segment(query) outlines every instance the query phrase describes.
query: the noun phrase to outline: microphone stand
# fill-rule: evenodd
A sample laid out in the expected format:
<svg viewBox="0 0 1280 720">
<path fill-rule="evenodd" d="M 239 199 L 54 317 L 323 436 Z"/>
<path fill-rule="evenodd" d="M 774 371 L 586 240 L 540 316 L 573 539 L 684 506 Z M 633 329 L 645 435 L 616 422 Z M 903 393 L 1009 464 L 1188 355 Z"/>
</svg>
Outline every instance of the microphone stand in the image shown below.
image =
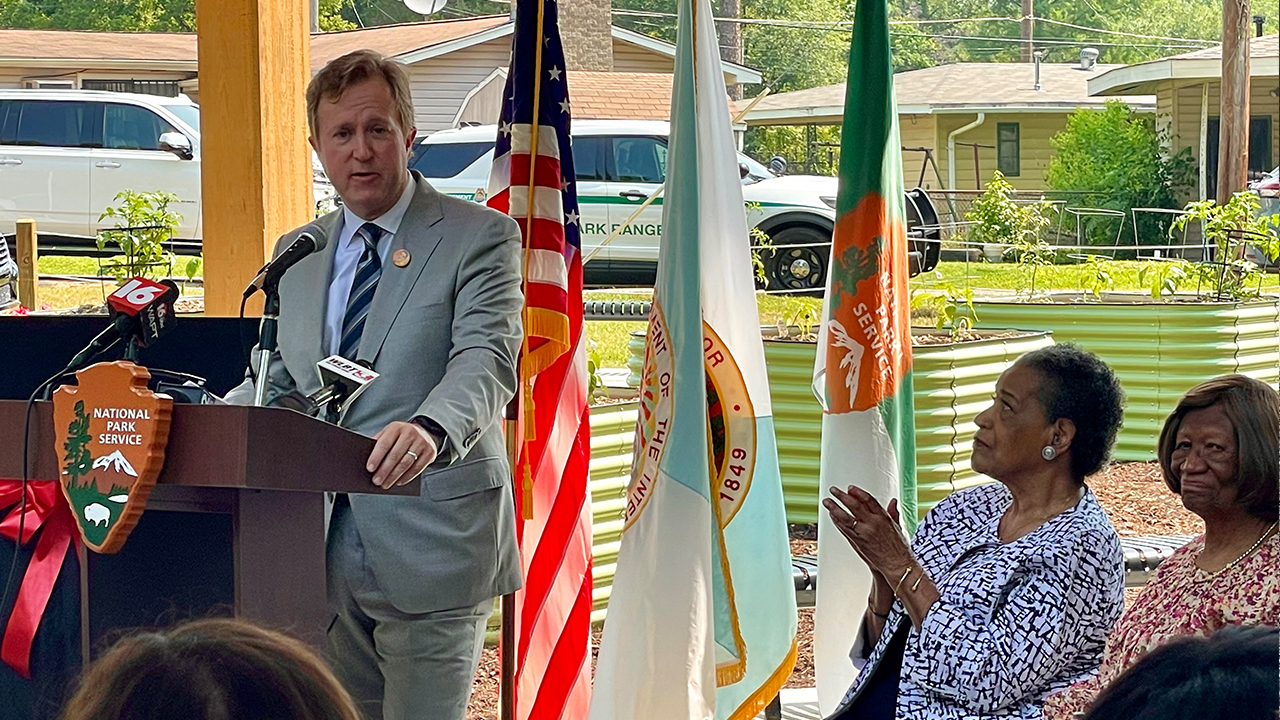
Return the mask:
<svg viewBox="0 0 1280 720">
<path fill-rule="evenodd" d="M 265 297 L 263 314 L 261 320 L 258 347 L 259 362 L 255 386 L 255 396 L 254 405 L 261 407 L 266 406 L 267 379 L 272 356 L 277 348 L 277 337 L 280 302 L 277 282 L 269 282 L 262 287 Z"/>
</svg>

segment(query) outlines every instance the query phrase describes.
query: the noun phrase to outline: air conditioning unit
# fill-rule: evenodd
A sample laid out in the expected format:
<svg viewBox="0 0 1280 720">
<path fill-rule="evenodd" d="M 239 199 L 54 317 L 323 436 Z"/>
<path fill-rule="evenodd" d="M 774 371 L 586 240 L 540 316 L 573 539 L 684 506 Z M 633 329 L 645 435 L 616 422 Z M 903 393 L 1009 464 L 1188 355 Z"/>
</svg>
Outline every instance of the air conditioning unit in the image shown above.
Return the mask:
<svg viewBox="0 0 1280 720">
<path fill-rule="evenodd" d="M 76 89 L 76 84 L 75 80 L 69 79 L 27 79 L 22 82 L 22 88 L 33 89 L 56 89 L 60 90 L 65 89 L 69 90 Z"/>
</svg>

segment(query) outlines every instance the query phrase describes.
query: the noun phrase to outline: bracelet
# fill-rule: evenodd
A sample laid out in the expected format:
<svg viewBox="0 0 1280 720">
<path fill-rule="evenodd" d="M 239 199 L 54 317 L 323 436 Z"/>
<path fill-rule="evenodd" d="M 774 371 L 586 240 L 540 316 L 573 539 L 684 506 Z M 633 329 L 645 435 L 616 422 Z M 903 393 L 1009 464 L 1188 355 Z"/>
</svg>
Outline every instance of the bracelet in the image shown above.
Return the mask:
<svg viewBox="0 0 1280 720">
<path fill-rule="evenodd" d="M 925 574 L 922 568 L 922 572 L 920 576 L 913 584 L 910 589 L 911 592 L 916 592 L 921 582 L 925 578 Z"/>
<path fill-rule="evenodd" d="M 899 592 L 902 585 L 909 576 L 914 568 L 914 566 L 909 566 L 905 573 L 895 586 L 893 590 L 894 595 L 899 595 Z"/>
<path fill-rule="evenodd" d="M 876 612 L 868 606 L 868 611 L 874 616 L 878 618 L 883 620 L 887 620 L 889 616 L 889 613 L 881 614 Z"/>
</svg>

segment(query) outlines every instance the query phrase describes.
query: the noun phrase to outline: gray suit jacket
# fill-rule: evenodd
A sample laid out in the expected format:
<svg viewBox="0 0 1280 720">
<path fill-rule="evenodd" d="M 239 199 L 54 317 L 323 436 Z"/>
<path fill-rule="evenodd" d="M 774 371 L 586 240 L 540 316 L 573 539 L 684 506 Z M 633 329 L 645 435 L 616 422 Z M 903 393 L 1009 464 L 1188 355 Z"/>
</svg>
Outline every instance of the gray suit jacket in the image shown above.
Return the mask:
<svg viewBox="0 0 1280 720">
<path fill-rule="evenodd" d="M 350 407 L 339 424 L 371 437 L 392 421 L 428 416 L 446 430 L 450 452 L 422 473 L 420 497 L 386 497 L 370 484 L 370 494 L 350 495 L 350 505 L 372 571 L 390 601 L 403 612 L 417 613 L 467 606 L 517 589 L 521 582 L 509 469 L 501 430 L 502 412 L 517 387 L 516 360 L 522 339 L 520 317 L 522 307 L 519 230 L 513 219 L 482 206 L 438 193 L 415 171 L 416 191 L 393 241 L 388 260 L 399 248 L 409 251 L 412 260 L 404 269 L 385 261 L 356 357 L 369 362 L 380 375 Z M 317 221 L 329 234 L 325 248 L 291 267 L 280 283 L 279 349 L 269 371 L 270 397 L 293 389 L 310 394 L 321 387 L 316 363 L 328 354 L 322 346 L 326 299 L 342 213 L 336 210 Z M 228 394 L 228 402 L 252 402 L 252 386 L 248 381 Z M 278 240 L 276 255 L 294 240 L 297 229 Z"/>
</svg>

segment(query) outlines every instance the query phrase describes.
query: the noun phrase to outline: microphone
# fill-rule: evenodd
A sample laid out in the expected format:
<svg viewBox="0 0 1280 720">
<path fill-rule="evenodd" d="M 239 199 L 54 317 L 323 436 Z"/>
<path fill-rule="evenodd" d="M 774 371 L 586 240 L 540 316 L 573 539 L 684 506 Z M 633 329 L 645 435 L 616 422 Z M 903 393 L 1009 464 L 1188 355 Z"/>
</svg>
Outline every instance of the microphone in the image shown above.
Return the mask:
<svg viewBox="0 0 1280 720">
<path fill-rule="evenodd" d="M 134 277 L 107 298 L 108 311 L 111 316 L 111 325 L 101 332 L 68 363 L 67 370 L 74 370 L 83 366 L 99 354 L 112 347 L 121 340 L 136 339 L 140 346 L 146 347 L 168 331 L 175 321 L 174 305 L 180 294 L 177 285 L 170 280 L 155 282 L 142 277 Z"/>
<path fill-rule="evenodd" d="M 379 373 L 372 371 L 366 361 L 352 362 L 338 355 L 332 355 L 318 362 L 317 366 L 323 387 L 306 397 L 295 391 L 279 396 L 271 402 L 272 406 L 283 407 L 312 415 L 323 409 L 339 413 L 346 410 L 354 400 L 368 385 L 379 377 Z"/>
<path fill-rule="evenodd" d="M 307 256 L 324 248 L 328 239 L 321 227 L 313 223 L 304 227 L 292 244 L 276 257 L 264 265 L 253 280 L 246 288 L 242 297 L 246 299 L 259 290 L 271 287 L 278 283 L 280 278 L 287 270 Z"/>
</svg>

